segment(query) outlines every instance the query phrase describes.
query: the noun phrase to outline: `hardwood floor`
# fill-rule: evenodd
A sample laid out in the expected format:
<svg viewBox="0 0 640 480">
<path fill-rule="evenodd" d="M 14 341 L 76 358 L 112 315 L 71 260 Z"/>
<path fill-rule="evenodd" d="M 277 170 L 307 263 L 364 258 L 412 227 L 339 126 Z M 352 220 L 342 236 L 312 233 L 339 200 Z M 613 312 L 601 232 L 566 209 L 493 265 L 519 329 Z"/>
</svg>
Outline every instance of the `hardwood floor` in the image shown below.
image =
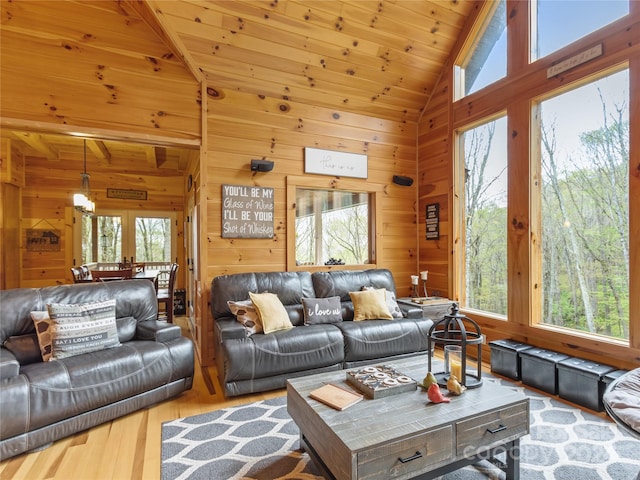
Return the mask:
<svg viewBox="0 0 640 480">
<path fill-rule="evenodd" d="M 176 398 L 103 424 L 58 441 L 42 451 L 23 454 L 4 461 L 0 463 L 0 479 L 5 480 L 13 479 L 38 480 L 99 480 L 116 479 L 121 480 L 160 479 L 160 453 L 161 423 L 172 419 L 204 413 L 213 410 L 278 396 L 285 393 L 285 389 L 265 393 L 225 399 L 218 382 L 215 367 L 201 367 L 196 360 L 193 388 Z M 174 320 L 187 336 L 186 318 L 179 317 Z"/>
<path fill-rule="evenodd" d="M 123 480 L 160 479 L 160 454 L 161 424 L 166 421 L 278 396 L 285 394 L 285 389 L 269 392 L 225 399 L 219 384 L 215 367 L 201 367 L 196 360 L 193 388 L 176 398 L 103 424 L 58 441 L 42 451 L 19 455 L 0 463 L 0 480 L 48 480 L 107 480 L 112 479 Z M 608 419 L 605 412 L 594 412 L 554 396 L 558 400 L 585 411 Z M 186 317 L 179 317 L 174 320 L 182 329 L 184 335 L 189 336 Z M 483 372 L 490 372 L 490 365 L 483 362 Z M 440 352 L 436 352 L 436 357 L 442 358 Z"/>
</svg>

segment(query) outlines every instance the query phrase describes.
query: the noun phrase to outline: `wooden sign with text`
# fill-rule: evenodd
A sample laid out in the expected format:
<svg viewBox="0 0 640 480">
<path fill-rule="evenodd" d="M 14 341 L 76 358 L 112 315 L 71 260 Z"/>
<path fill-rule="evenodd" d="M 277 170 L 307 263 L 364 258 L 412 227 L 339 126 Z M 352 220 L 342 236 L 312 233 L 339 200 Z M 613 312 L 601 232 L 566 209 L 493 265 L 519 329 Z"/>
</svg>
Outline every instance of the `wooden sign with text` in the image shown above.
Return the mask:
<svg viewBox="0 0 640 480">
<path fill-rule="evenodd" d="M 426 240 L 435 240 L 439 239 L 439 203 L 426 205 Z"/>
<path fill-rule="evenodd" d="M 262 187 L 230 185 L 222 185 L 222 238 L 274 238 L 274 189 Z"/>
</svg>

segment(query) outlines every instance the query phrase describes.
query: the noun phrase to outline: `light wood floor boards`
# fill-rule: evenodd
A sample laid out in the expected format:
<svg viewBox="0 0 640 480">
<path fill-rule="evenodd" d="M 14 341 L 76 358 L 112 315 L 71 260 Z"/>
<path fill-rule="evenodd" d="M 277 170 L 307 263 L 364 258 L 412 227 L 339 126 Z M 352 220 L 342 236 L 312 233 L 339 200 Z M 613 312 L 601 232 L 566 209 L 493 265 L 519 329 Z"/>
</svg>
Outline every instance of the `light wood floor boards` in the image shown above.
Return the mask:
<svg viewBox="0 0 640 480">
<path fill-rule="evenodd" d="M 125 480 L 160 479 L 160 453 L 161 423 L 172 419 L 199 414 L 218 409 L 282 395 L 285 390 L 225 399 L 217 379 L 215 367 L 202 367 L 196 362 L 193 388 L 176 398 L 103 424 L 58 441 L 42 451 L 20 455 L 0 463 L 0 480 L 14 480 L 105 480 L 112 479 Z M 174 319 L 182 327 L 184 335 L 188 335 L 185 318 Z"/>
</svg>

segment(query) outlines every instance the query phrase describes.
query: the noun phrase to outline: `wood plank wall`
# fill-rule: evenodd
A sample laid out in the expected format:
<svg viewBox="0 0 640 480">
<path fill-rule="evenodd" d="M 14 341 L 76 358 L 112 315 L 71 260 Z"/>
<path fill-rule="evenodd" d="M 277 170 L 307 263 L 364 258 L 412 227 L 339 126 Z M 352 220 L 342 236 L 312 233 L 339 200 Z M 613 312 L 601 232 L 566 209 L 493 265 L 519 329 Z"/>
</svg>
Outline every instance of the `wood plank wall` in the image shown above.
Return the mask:
<svg viewBox="0 0 640 480">
<path fill-rule="evenodd" d="M 295 237 L 295 233 L 286 230 L 286 178 L 290 175 L 297 176 L 304 175 L 304 147 L 309 147 L 368 154 L 369 179 L 348 179 L 366 188 L 368 181 L 385 185 L 382 201 L 383 229 L 378 246 L 383 263 L 377 266 L 392 270 L 400 295 L 409 295 L 410 275 L 417 272 L 416 214 L 416 183 L 411 187 L 402 187 L 392 183 L 393 174 L 408 175 L 415 179 L 416 165 L 416 125 L 367 116 L 345 113 L 265 96 L 260 96 L 228 90 L 221 92 L 210 86 L 208 125 L 207 178 L 207 211 L 206 226 L 209 283 L 216 275 L 258 271 L 287 271 L 287 236 Z M 223 184 L 271 187 L 275 189 L 274 239 L 237 239 L 221 238 L 221 193 Z M 250 172 L 250 159 L 267 159 L 275 162 L 274 169 L 269 173 Z M 341 182 L 336 177 L 306 174 L 308 178 L 316 178 L 318 187 L 328 188 Z M 207 332 L 212 342 L 213 333 Z"/>
<path fill-rule="evenodd" d="M 481 7 L 473 15 L 448 61 L 441 78 L 418 126 L 418 147 L 419 211 L 418 220 L 420 269 L 429 270 L 433 285 L 452 298 L 457 299 L 454 258 L 459 248 L 458 239 L 453 237 L 454 228 L 451 210 L 454 202 L 453 177 L 455 155 L 454 132 L 497 112 L 506 111 L 509 116 L 509 131 L 519 134 L 510 135 L 509 153 L 513 159 L 509 161 L 510 179 L 516 178 L 512 171 L 529 172 L 529 102 L 533 97 L 555 89 L 569 88 L 570 84 L 590 75 L 604 71 L 624 62 L 629 62 L 631 103 L 630 116 L 630 156 L 632 160 L 630 182 L 630 238 L 633 245 L 630 257 L 630 344 L 537 327 L 537 318 L 533 315 L 536 299 L 529 275 L 529 259 L 533 251 L 532 243 L 519 241 L 520 233 L 510 232 L 507 256 L 510 260 L 509 275 L 508 321 L 474 312 L 472 318 L 480 323 L 489 341 L 501 338 L 510 338 L 541 347 L 623 368 L 636 368 L 640 363 L 640 301 L 638 295 L 640 272 L 639 243 L 632 240 L 640 229 L 640 177 L 636 174 L 640 133 L 640 35 L 640 2 L 631 2 L 631 14 L 626 18 L 600 30 L 534 64 L 515 61 L 506 78 L 458 102 L 453 101 L 454 61 L 463 47 L 475 21 L 482 18 Z M 604 54 L 595 60 L 575 68 L 559 76 L 546 80 L 546 70 L 549 65 L 569 57 L 598 43 L 602 43 Z M 509 38 L 526 47 L 525 37 L 528 3 L 508 0 L 509 23 L 513 33 Z M 529 189 L 524 185 L 510 185 L 510 214 L 528 220 Z M 425 204 L 440 203 L 441 240 L 425 240 Z M 509 51 L 514 56 L 519 49 L 515 48 Z"/>
<path fill-rule="evenodd" d="M 62 156 L 58 165 L 65 168 L 57 169 L 55 163 L 39 157 L 26 158 L 26 183 L 22 191 L 22 211 L 20 252 L 22 260 L 21 271 L 21 286 L 30 288 L 51 285 L 55 283 L 72 283 L 68 258 L 72 258 L 73 239 L 68 237 L 73 230 L 69 224 L 72 219 L 72 196 L 80 187 L 80 173 L 83 167 L 83 157 Z M 170 211 L 177 213 L 178 258 L 184 258 L 183 226 L 184 198 L 184 173 L 176 170 L 162 169 L 151 170 L 144 162 L 122 161 L 106 165 L 88 161 L 87 170 L 91 176 L 90 181 L 91 190 L 98 212 L 110 209 L 117 210 Z M 55 228 L 63 232 L 60 252 L 29 252 L 26 247 L 25 234 L 27 228 Z M 147 192 L 147 200 L 132 200 L 107 198 L 107 188 L 122 188 L 139 190 Z M 184 275 L 180 275 L 179 289 L 184 287 Z"/>
<path fill-rule="evenodd" d="M 22 157 L 17 140 L 8 141 L 7 130 L 20 130 L 180 147 L 197 148 L 201 135 L 201 107 L 200 84 L 177 56 L 137 14 L 135 3 L 111 1 L 61 3 L 48 1 L 10 2 L 3 0 L 1 4 L 2 33 L 0 65 L 2 70 L 0 86 L 0 114 L 3 130 L 1 155 L 3 211 L 2 222 L 2 270 L 10 270 L 10 286 L 3 283 L 2 288 L 35 287 L 71 281 L 69 269 L 73 258 L 71 235 L 72 195 L 80 186 L 81 157 L 77 150 L 62 150 L 55 161 L 36 156 Z M 98 162 L 88 153 L 91 189 L 99 208 L 161 210 L 178 212 L 178 257 L 185 260 L 183 236 L 186 176 L 200 163 L 189 161 L 188 168 L 151 165 L 147 159 L 134 156 L 109 162 Z M 60 252 L 26 253 L 24 239 L 26 228 L 45 224 L 63 232 Z M 106 199 L 106 187 L 146 190 L 148 195 L 147 202 Z M 179 270 L 179 287 L 184 287 L 185 267 Z"/>
</svg>

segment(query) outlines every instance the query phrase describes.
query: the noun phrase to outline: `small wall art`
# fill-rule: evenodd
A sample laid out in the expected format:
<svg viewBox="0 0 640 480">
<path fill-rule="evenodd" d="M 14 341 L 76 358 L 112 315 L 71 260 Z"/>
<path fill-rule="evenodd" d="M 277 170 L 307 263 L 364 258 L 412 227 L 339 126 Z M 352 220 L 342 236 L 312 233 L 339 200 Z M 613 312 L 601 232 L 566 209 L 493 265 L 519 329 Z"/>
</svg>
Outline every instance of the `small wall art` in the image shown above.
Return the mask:
<svg viewBox="0 0 640 480">
<path fill-rule="evenodd" d="M 345 177 L 368 178 L 368 155 L 327 150 L 305 147 L 305 173 L 314 173 L 318 174 Z"/>
<path fill-rule="evenodd" d="M 435 240 L 439 239 L 439 203 L 426 205 L 426 240 Z"/>
</svg>

